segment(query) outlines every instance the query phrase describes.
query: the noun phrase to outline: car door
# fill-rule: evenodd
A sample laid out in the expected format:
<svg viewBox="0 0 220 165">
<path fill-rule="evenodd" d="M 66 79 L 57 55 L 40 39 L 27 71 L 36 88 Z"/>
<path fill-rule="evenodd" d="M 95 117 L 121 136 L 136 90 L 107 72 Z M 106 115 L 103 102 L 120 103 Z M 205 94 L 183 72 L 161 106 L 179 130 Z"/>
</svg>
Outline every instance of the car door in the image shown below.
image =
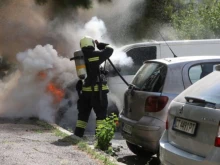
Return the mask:
<svg viewBox="0 0 220 165">
<path fill-rule="evenodd" d="M 189 87 L 191 85 L 207 75 L 215 70 L 215 66 L 219 64 L 220 64 L 220 59 L 209 59 L 211 60 L 206 60 L 191 62 L 185 65 L 182 72 L 183 72 L 183 81 L 185 89 Z"/>
</svg>

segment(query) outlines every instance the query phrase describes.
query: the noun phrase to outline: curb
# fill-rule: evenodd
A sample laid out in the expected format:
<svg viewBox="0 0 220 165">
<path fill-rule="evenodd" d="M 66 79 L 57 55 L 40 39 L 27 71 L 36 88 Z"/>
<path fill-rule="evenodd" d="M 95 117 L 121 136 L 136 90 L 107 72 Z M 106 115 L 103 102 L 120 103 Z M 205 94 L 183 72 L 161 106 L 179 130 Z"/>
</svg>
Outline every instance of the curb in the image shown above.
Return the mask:
<svg viewBox="0 0 220 165">
<path fill-rule="evenodd" d="M 74 135 L 74 134 L 67 130 L 61 127 L 56 124 L 52 123 L 47 123 L 49 124 L 63 133 L 64 133 L 68 135 L 75 140 L 79 140 L 82 141 L 82 139 Z M 110 160 L 118 165 L 126 165 L 123 163 L 119 162 L 113 157 L 109 155 L 107 155 Z M 88 143 L 88 147 L 90 147 L 93 151 L 95 147 L 94 145 L 89 145 Z M 98 151 L 94 151 L 96 152 L 103 155 L 104 154 Z"/>
</svg>

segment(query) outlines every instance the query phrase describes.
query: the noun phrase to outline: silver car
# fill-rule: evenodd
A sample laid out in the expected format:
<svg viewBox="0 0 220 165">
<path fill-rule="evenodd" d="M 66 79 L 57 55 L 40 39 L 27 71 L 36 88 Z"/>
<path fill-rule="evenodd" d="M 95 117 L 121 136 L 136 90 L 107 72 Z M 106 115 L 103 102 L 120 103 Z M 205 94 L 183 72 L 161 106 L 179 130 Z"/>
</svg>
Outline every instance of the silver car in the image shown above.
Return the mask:
<svg viewBox="0 0 220 165">
<path fill-rule="evenodd" d="M 164 133 L 160 141 L 160 157 L 162 164 L 169 165 L 220 165 L 220 72 L 219 66 L 216 67 L 219 71 L 215 71 L 201 80 L 194 84 L 176 97 L 170 105 L 166 131 Z"/>
<path fill-rule="evenodd" d="M 124 108 L 119 117 L 120 123 L 122 130 L 122 135 L 126 141 L 129 149 L 134 153 L 138 155 L 151 155 L 159 152 L 159 140 L 161 137 L 164 130 L 167 117 L 168 107 L 170 103 L 178 94 L 203 77 L 212 72 L 215 65 L 220 64 L 220 57 L 216 56 L 196 56 L 194 57 L 184 57 L 161 59 L 147 61 L 139 70 L 135 76 L 129 89 L 125 92 L 124 99 Z"/>
</svg>

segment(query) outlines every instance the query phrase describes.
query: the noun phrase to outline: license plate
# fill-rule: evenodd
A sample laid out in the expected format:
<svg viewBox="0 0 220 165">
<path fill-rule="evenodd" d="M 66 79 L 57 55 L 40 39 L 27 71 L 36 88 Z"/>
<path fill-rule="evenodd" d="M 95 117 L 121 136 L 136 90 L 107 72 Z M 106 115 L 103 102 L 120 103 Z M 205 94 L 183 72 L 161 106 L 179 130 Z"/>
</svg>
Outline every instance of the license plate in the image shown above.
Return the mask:
<svg viewBox="0 0 220 165">
<path fill-rule="evenodd" d="M 132 126 L 125 124 L 124 123 L 123 130 L 123 131 L 129 134 L 131 134 L 132 130 Z"/>
<path fill-rule="evenodd" d="M 179 118 L 175 118 L 173 125 L 173 129 L 177 131 L 179 131 L 192 135 L 194 135 L 196 130 L 197 124 L 196 122 L 191 121 Z"/>
</svg>

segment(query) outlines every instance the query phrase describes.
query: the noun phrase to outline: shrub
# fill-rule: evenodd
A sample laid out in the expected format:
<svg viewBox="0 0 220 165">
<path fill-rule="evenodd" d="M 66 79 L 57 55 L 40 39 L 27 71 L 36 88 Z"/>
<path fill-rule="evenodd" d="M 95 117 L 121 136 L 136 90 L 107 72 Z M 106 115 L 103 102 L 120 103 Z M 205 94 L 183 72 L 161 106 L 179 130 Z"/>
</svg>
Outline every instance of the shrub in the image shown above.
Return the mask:
<svg viewBox="0 0 220 165">
<path fill-rule="evenodd" d="M 96 133 L 97 147 L 98 148 L 104 151 L 107 151 L 111 145 L 110 142 L 114 136 L 114 135 L 118 121 L 118 117 L 114 114 L 112 114 L 112 115 L 108 117 L 104 120 L 103 121 L 96 129 Z"/>
</svg>

